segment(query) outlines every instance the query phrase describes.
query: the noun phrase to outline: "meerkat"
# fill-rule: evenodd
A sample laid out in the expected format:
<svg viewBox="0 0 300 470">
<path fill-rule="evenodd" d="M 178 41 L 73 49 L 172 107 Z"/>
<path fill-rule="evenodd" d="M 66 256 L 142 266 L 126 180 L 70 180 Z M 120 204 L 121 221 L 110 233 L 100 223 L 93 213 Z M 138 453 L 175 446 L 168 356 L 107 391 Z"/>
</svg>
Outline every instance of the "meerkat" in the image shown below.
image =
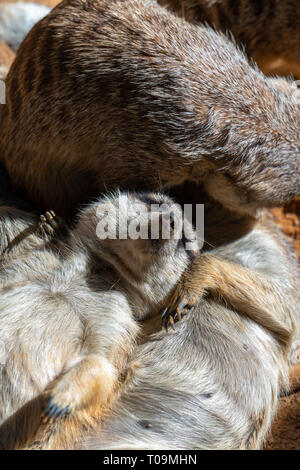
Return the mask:
<svg viewBox="0 0 300 470">
<path fill-rule="evenodd" d="M 132 348 L 139 329 L 138 321 L 162 309 L 167 297 L 187 265 L 190 255 L 183 244 L 171 234 L 169 239 L 115 239 L 113 231 L 109 232 L 113 239 L 99 239 L 96 231 L 100 219 L 108 212 L 113 223 L 114 210 L 118 209 L 122 215 L 127 208 L 128 220 L 134 220 L 136 204 L 148 209 L 150 196 L 135 194 L 119 194 L 104 198 L 84 209 L 75 226 L 63 239 L 47 240 L 42 245 L 40 234 L 32 232 L 32 218 L 29 219 L 29 232 L 26 237 L 22 236 L 24 229 L 23 224 L 26 213 L 15 212 L 14 217 L 8 222 L 15 225 L 15 238 L 19 238 L 17 252 L 4 253 L 1 259 L 0 282 L 0 321 L 2 352 L 0 372 L 0 448 L 22 448 L 39 427 L 42 413 L 44 420 L 58 418 L 57 431 L 46 441 L 50 448 L 55 448 L 57 440 L 67 448 L 81 426 L 91 425 L 93 417 L 100 417 L 116 392 L 127 357 Z M 170 226 L 165 218 L 169 215 L 170 199 L 163 195 L 152 195 L 150 200 L 167 208 L 151 213 L 145 212 L 139 220 L 140 226 L 147 230 L 151 223 Z M 49 211 L 41 222 L 42 226 L 56 228 L 57 222 L 53 213 Z M 3 217 L 0 221 L 5 227 L 1 230 L 12 233 L 12 228 Z M 118 221 L 120 227 L 127 226 L 127 218 Z M 65 425 L 68 425 L 69 432 L 65 434 Z M 191 225 L 187 230 L 193 233 Z M 174 212 L 181 210 L 176 206 Z"/>
<path fill-rule="evenodd" d="M 120 188 L 125 190 L 162 191 L 188 181 L 202 182 L 209 194 L 229 208 L 242 212 L 253 212 L 257 207 L 281 205 L 300 192 L 298 164 L 300 153 L 299 106 L 292 98 L 293 93 L 285 93 L 259 71 L 229 39 L 210 28 L 191 24 L 151 1 L 125 0 L 72 0 L 62 2 L 34 27 L 21 45 L 7 79 L 7 105 L 0 108 L 0 154 L 16 189 L 25 192 L 28 197 L 45 209 L 51 207 L 60 215 L 69 216 L 82 204 L 102 193 Z"/>
<path fill-rule="evenodd" d="M 206 23 L 225 33 L 230 32 L 238 44 L 244 47 L 248 56 L 254 59 L 262 70 L 267 74 L 294 75 L 295 79 L 300 79 L 300 3 L 296 0 L 265 0 L 261 1 L 253 0 L 159 0 L 157 1 L 188 21 L 195 23 Z M 280 30 L 280 40 L 277 39 Z"/>
<path fill-rule="evenodd" d="M 109 413 L 99 425 L 98 430 L 82 434 L 74 449 L 134 450 L 141 449 L 197 449 L 201 450 L 262 449 L 278 404 L 279 395 L 288 391 L 288 369 L 292 362 L 295 332 L 299 327 L 299 274 L 294 257 L 287 242 L 265 214 L 256 221 L 251 230 L 209 251 L 214 261 L 211 266 L 205 253 L 199 275 L 194 269 L 194 276 L 189 278 L 188 273 L 198 258 L 191 263 L 174 290 L 181 295 L 171 297 L 170 305 L 178 305 L 172 299 L 192 298 L 193 302 L 187 316 L 177 324 L 174 333 L 167 335 L 157 332 L 143 340 L 135 349 L 128 366 L 131 371 L 129 379 L 121 390 Z M 219 223 L 225 222 L 223 228 L 233 231 L 234 217 L 214 203 L 206 206 L 207 211 L 208 239 L 213 240 L 218 231 L 215 215 L 219 212 Z M 264 326 L 251 308 L 258 304 L 262 307 L 262 318 L 268 319 Z M 199 286 L 206 284 L 212 286 L 205 297 Z M 214 274 L 207 275 L 205 266 L 216 270 Z M 247 304 L 247 315 L 242 314 L 241 306 Z M 219 283 L 219 290 L 216 296 L 214 282 Z M 293 372 L 299 380 L 296 367 Z M 236 295 L 232 299 L 232 289 Z"/>
<path fill-rule="evenodd" d="M 169 222 L 163 218 L 171 213 L 181 215 L 180 209 L 167 196 L 158 194 L 120 194 L 102 199 L 83 210 L 75 227 L 62 238 L 52 237 L 58 223 L 51 212 L 40 223 L 39 229 L 51 230 L 43 244 L 41 234 L 32 229 L 34 216 L 29 217 L 27 237 L 24 222 L 29 213 L 17 210 L 7 226 L 6 218 L 1 218 L 1 223 L 9 234 L 9 250 L 2 248 L 0 277 L 1 289 L 0 308 L 1 342 L 5 347 L 1 349 L 0 440 L 1 448 L 36 448 L 47 449 L 70 448 L 86 427 L 92 427 L 108 413 L 121 386 L 121 377 L 127 368 L 127 357 L 132 355 L 140 328 L 137 320 L 151 318 L 171 301 L 174 290 L 199 250 L 187 251 L 185 243 L 190 240 L 195 241 L 195 234 L 189 221 L 185 223 L 185 239 L 115 239 L 114 224 L 108 224 L 110 238 L 99 239 L 97 229 L 103 215 L 109 214 L 112 221 L 116 210 L 134 220 L 136 204 L 145 209 L 145 217 L 137 222 L 148 229 L 149 221 L 158 220 L 163 224 Z M 244 332 L 243 324 L 250 325 L 250 339 L 245 337 L 246 343 L 255 345 L 261 335 L 271 346 L 272 355 L 276 349 L 284 378 L 288 362 L 287 357 L 294 328 L 293 303 L 287 310 L 284 319 L 278 300 L 282 289 L 287 298 L 289 277 L 281 284 L 260 284 L 248 270 L 240 272 L 239 267 L 224 260 L 223 270 L 213 271 L 220 290 L 220 298 L 226 298 L 227 287 L 223 278 L 225 269 L 234 280 L 236 271 L 248 281 L 241 285 L 237 294 L 248 301 L 238 303 L 239 312 L 226 313 L 223 322 L 229 321 L 226 332 L 232 325 L 232 314 L 240 332 Z M 177 347 L 187 364 L 195 358 L 179 339 Z M 165 326 L 171 325 L 174 314 L 163 315 L 162 321 Z M 210 283 L 204 275 L 202 281 L 204 291 L 209 289 Z M 152 204 L 159 204 L 159 211 L 148 214 Z M 249 374 L 256 374 L 256 355 Z M 275 360 L 274 377 L 278 377 L 279 366 Z M 268 312 L 265 307 L 267 294 L 271 307 Z M 224 323 L 220 325 L 219 336 L 223 335 Z M 191 311 L 194 320 L 200 316 Z M 19 243 L 11 243 L 14 235 Z M 276 399 L 270 411 L 275 411 Z M 172 373 L 168 379 L 172 387 Z M 258 297 L 257 289 L 264 293 Z M 200 378 L 195 372 L 195 382 Z M 225 306 L 216 308 L 226 311 Z M 135 370 L 131 364 L 128 371 Z M 240 338 L 233 341 L 234 347 Z M 257 350 L 262 354 L 262 346 Z"/>
</svg>

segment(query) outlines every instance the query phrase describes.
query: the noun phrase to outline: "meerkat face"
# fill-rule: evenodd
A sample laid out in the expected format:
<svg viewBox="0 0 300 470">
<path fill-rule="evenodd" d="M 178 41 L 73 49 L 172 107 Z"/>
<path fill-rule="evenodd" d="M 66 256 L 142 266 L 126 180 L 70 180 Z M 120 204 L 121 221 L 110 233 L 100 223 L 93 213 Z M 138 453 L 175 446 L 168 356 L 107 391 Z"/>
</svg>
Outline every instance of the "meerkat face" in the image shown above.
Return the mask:
<svg viewBox="0 0 300 470">
<path fill-rule="evenodd" d="M 92 206 L 92 212 L 96 225 L 96 237 L 93 243 L 93 250 L 112 264 L 120 271 L 129 270 L 139 279 L 150 269 L 157 269 L 164 268 L 169 261 L 182 261 L 188 259 L 190 254 L 197 254 L 197 240 L 191 223 L 185 218 L 181 207 L 165 195 L 154 193 L 118 193 L 112 196 L 106 196 Z"/>
</svg>

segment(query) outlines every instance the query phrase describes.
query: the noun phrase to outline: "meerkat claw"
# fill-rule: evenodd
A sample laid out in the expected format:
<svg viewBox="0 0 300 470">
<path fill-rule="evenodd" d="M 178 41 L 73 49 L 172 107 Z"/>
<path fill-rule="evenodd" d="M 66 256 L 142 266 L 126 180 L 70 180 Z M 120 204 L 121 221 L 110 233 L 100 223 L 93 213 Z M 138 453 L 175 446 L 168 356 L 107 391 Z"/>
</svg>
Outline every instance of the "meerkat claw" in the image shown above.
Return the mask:
<svg viewBox="0 0 300 470">
<path fill-rule="evenodd" d="M 175 332 L 175 320 L 180 321 L 182 317 L 180 312 L 177 309 L 173 311 L 170 311 L 169 308 L 165 308 L 162 314 L 162 325 L 164 329 L 168 332 L 168 327 L 170 326 Z"/>
<path fill-rule="evenodd" d="M 162 326 L 168 333 L 168 328 L 170 325 L 175 332 L 175 322 L 180 321 L 186 314 L 185 309 L 190 310 L 200 298 L 196 294 L 195 296 L 180 301 L 177 296 L 176 300 L 172 299 L 168 307 L 163 310 L 162 315 Z"/>
<path fill-rule="evenodd" d="M 69 414 L 70 410 L 70 406 L 61 407 L 63 406 L 58 405 L 54 402 L 54 398 L 51 398 L 43 414 L 45 422 L 46 421 L 53 420 L 57 418 L 61 417 L 67 414 Z"/>
<path fill-rule="evenodd" d="M 55 233 L 59 226 L 59 222 L 54 211 L 50 210 L 45 213 L 45 215 L 40 215 L 40 220 L 38 224 L 38 229 L 41 235 L 43 236 L 47 235 L 54 236 Z"/>
</svg>

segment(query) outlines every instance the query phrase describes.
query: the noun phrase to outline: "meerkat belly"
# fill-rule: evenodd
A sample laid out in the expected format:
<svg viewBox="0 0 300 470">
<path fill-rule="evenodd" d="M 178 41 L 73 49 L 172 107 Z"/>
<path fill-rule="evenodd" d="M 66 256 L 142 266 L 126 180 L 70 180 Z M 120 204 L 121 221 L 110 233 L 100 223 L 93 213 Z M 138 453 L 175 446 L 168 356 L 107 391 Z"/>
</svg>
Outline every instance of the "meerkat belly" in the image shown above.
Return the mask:
<svg viewBox="0 0 300 470">
<path fill-rule="evenodd" d="M 152 340 L 139 347 L 134 356 L 133 369 L 134 380 L 126 387 L 117 403 L 113 406 L 113 420 L 111 414 L 101 425 L 101 429 L 82 438 L 77 447 L 84 449 L 215 449 L 258 449 L 262 444 L 276 410 L 281 378 L 286 372 L 286 366 L 280 362 L 276 343 L 269 333 L 250 321 L 241 319 L 238 314 L 225 307 L 213 302 L 203 301 L 187 319 L 176 326 L 176 333 L 171 335 L 156 334 Z"/>
<path fill-rule="evenodd" d="M 42 393 L 46 386 L 71 362 L 75 360 L 80 352 L 83 326 L 68 296 L 62 292 L 54 292 L 37 283 L 23 283 L 11 288 L 7 285 L 1 289 L 0 308 L 0 328 L 1 332 L 0 341 L 1 348 L 0 365 L 0 414 L 1 420 L 10 415 L 28 401 Z"/>
</svg>

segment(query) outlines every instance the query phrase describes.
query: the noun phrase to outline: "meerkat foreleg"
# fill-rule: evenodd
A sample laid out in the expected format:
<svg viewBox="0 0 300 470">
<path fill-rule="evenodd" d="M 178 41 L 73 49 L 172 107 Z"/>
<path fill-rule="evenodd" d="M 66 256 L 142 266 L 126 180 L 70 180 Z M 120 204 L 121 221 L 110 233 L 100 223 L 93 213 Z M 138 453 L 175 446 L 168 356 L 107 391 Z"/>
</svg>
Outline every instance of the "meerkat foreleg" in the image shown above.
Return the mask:
<svg viewBox="0 0 300 470">
<path fill-rule="evenodd" d="M 186 309 L 191 307 L 200 299 L 207 295 L 215 299 L 229 304 L 240 313 L 248 317 L 273 333 L 279 341 L 285 345 L 289 344 L 294 330 L 294 326 L 288 317 L 279 286 L 260 273 L 213 255 L 202 255 L 195 259 L 191 266 L 184 273 L 180 281 L 176 287 L 163 314 L 163 325 L 172 324 L 184 314 Z"/>
</svg>

